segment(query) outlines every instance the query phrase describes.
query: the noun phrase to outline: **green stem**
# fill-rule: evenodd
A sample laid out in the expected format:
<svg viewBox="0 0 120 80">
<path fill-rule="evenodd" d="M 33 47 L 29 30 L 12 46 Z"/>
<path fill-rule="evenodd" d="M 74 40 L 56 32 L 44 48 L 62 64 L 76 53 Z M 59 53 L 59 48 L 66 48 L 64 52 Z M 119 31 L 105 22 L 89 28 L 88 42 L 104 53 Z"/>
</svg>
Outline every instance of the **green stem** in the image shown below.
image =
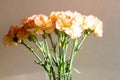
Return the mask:
<svg viewBox="0 0 120 80">
<path fill-rule="evenodd" d="M 50 76 L 52 76 L 53 80 L 55 80 L 56 79 L 55 74 L 55 73 L 52 62 L 50 56 L 50 54 L 48 44 L 46 39 L 44 39 L 44 41 L 46 49 L 46 53 L 48 57 L 48 61 L 50 65 L 50 68 L 51 72 Z"/>
<path fill-rule="evenodd" d="M 49 34 L 48 36 L 50 40 L 53 50 L 54 54 L 56 53 L 56 46 L 53 41 L 51 35 Z"/>
<path fill-rule="evenodd" d="M 40 61 L 35 63 L 39 64 L 44 67 L 44 68 L 47 72 L 51 72 L 49 71 L 49 67 L 45 65 L 43 61 L 42 60 L 34 50 L 33 48 L 32 48 L 28 45 L 22 41 L 21 45 L 22 43 L 29 51 L 33 53 L 33 55 L 38 59 L 36 60 Z"/>
<path fill-rule="evenodd" d="M 40 43 L 38 39 L 35 41 L 36 46 L 42 54 L 45 60 L 46 56 L 44 51 L 44 47 L 43 44 Z"/>
<path fill-rule="evenodd" d="M 82 39 L 78 45 L 77 40 L 77 39 L 74 40 L 73 47 L 70 59 L 70 63 L 69 70 L 71 72 L 68 72 L 68 76 L 69 80 L 71 79 L 72 68 L 73 60 L 77 52 L 81 47 L 83 43 L 87 37 L 89 35 L 85 34 L 84 34 L 82 38 Z"/>
<path fill-rule="evenodd" d="M 50 58 L 50 54 L 48 44 L 46 39 L 44 39 L 45 47 L 46 54 L 48 57 L 49 61 L 51 61 Z"/>
<path fill-rule="evenodd" d="M 43 63 L 41 59 L 38 55 L 34 50 L 33 48 L 32 48 L 28 45 L 22 41 L 21 44 L 23 44 L 29 51 L 33 53 L 33 54 L 37 59 L 39 61 L 42 63 Z"/>
<path fill-rule="evenodd" d="M 76 53 L 81 47 L 86 38 L 93 32 L 93 30 L 87 29 L 84 31 L 83 37 L 82 35 L 82 39 L 78 45 L 75 50 L 75 55 Z"/>
<path fill-rule="evenodd" d="M 59 54 L 59 59 L 58 72 L 58 80 L 62 80 L 63 70 L 64 66 L 64 62 L 63 64 L 64 60 L 64 39 L 63 32 L 61 32 L 58 36 L 58 40 Z"/>
<path fill-rule="evenodd" d="M 69 68 L 67 72 L 68 74 L 68 75 L 67 79 L 70 80 L 71 76 L 72 69 L 72 65 L 75 54 L 74 55 L 75 51 L 75 48 L 77 44 L 78 44 L 77 39 L 74 39 L 73 43 L 72 52 L 70 58 Z"/>
<path fill-rule="evenodd" d="M 59 80 L 62 80 L 60 79 L 65 80 L 66 78 L 66 64 L 67 66 L 66 59 L 67 51 L 69 40 L 69 38 L 65 33 L 61 32 L 62 33 L 58 36 L 58 40 L 59 52 L 59 63 L 58 68 Z"/>
<path fill-rule="evenodd" d="M 53 66 L 54 65 L 51 65 L 51 69 L 53 80 L 56 80 L 55 72 Z"/>
<path fill-rule="evenodd" d="M 82 38 L 82 39 L 78 45 L 75 50 L 75 55 L 76 53 L 81 47 L 83 43 L 87 37 L 89 35 L 85 34 L 84 34 Z"/>
<path fill-rule="evenodd" d="M 49 77 L 49 79 L 52 80 L 52 74 L 50 72 Z"/>
</svg>

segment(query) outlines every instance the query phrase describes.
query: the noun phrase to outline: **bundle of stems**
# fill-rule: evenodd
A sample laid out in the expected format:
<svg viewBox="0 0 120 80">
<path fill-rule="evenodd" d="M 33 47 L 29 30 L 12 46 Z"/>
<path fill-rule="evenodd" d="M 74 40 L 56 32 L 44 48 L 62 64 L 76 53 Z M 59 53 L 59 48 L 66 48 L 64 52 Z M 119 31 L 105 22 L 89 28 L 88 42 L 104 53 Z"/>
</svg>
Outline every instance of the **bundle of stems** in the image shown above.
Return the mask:
<svg viewBox="0 0 120 80">
<path fill-rule="evenodd" d="M 70 43 L 69 35 L 68 37 L 64 32 L 58 32 L 57 29 L 55 33 L 57 36 L 58 41 L 55 43 L 51 34 L 45 34 L 41 37 L 44 39 L 40 40 L 36 37 L 38 36 L 32 35 L 31 34 L 28 38 L 29 41 L 33 42 L 36 46 L 36 47 L 43 56 L 39 56 L 39 53 L 35 51 L 32 47 L 23 41 L 20 43 L 22 44 L 31 52 L 32 52 L 36 59 L 35 63 L 36 63 L 44 68 L 44 69 L 48 75 L 50 80 L 72 80 L 72 75 L 73 65 L 73 61 L 76 54 L 79 50 L 81 47 L 81 46 L 87 37 L 88 36 L 94 31 L 88 30 L 86 30 L 83 35 L 81 40 L 78 40 L 76 37 L 73 41 L 73 42 L 74 43 Z M 68 50 L 68 46 L 71 44 L 74 46 L 72 46 L 72 50 L 70 54 L 69 58 L 66 57 L 68 53 L 67 54 Z M 48 44 L 48 38 L 49 38 L 51 45 L 50 47 Z M 52 50 L 51 48 L 52 45 Z M 58 52 L 57 50 L 58 47 Z"/>
</svg>

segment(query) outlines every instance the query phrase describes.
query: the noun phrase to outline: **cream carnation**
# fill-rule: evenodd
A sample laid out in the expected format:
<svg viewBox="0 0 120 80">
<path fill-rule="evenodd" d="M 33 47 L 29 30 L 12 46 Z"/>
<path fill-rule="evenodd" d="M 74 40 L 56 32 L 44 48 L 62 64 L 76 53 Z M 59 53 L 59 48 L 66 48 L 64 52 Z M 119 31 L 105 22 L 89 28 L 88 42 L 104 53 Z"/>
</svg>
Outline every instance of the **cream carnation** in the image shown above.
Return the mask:
<svg viewBox="0 0 120 80">
<path fill-rule="evenodd" d="M 65 12 L 58 13 L 60 14 L 57 16 L 56 23 L 56 29 L 60 30 L 58 31 L 63 31 L 72 38 L 76 38 L 81 36 L 82 29 L 80 28 L 82 27 L 80 27 L 83 21 L 83 18 L 81 14 L 76 12 L 67 11 Z"/>
<path fill-rule="evenodd" d="M 102 37 L 103 31 L 103 25 L 102 21 L 101 21 L 96 17 L 92 15 L 88 15 L 90 16 L 84 16 L 84 20 L 82 26 L 80 27 L 84 30 L 89 29 L 94 31 L 95 36 L 100 37 Z"/>
</svg>

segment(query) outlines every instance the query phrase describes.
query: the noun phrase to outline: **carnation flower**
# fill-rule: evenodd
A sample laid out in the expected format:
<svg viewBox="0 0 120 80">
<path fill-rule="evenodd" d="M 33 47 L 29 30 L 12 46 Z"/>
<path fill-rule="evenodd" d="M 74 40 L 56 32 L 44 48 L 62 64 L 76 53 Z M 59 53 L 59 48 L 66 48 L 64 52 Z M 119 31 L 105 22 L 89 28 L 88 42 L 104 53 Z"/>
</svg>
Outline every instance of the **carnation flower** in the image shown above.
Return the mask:
<svg viewBox="0 0 120 80">
<path fill-rule="evenodd" d="M 84 20 L 82 26 L 80 27 L 84 30 L 89 29 L 93 31 L 94 35 L 98 37 L 102 37 L 103 31 L 103 25 L 102 21 L 101 21 L 96 17 L 92 15 L 88 15 L 90 16 L 84 16 Z"/>
<path fill-rule="evenodd" d="M 54 30 L 55 27 L 51 20 L 52 19 L 50 19 L 46 16 L 42 14 L 38 15 L 34 15 L 23 20 L 22 23 L 24 25 L 28 27 L 27 31 L 31 33 L 32 34 L 39 34 L 43 35 L 45 33 L 49 34 L 50 33 Z M 24 26 L 23 25 L 23 27 L 24 27 Z"/>
<path fill-rule="evenodd" d="M 56 29 L 60 30 L 58 31 L 63 31 L 72 38 L 76 38 L 81 36 L 81 34 L 82 30 L 80 26 L 82 23 L 83 18 L 81 14 L 76 12 L 67 11 L 65 12 L 58 12 L 54 13 L 56 12 L 51 13 L 51 15 L 52 19 L 56 21 Z"/>
<path fill-rule="evenodd" d="M 25 19 L 24 18 L 22 22 L 23 26 L 24 27 L 26 27 L 22 29 L 24 29 L 31 33 L 32 34 L 36 35 L 37 34 L 44 34 L 43 29 L 44 31 L 45 25 L 45 21 L 44 23 L 43 17 L 46 16 L 41 14 L 39 15 L 34 15 Z"/>
<path fill-rule="evenodd" d="M 16 35 L 17 35 L 18 32 L 20 28 L 19 29 L 18 25 L 13 25 L 15 26 L 11 26 L 7 34 L 4 36 L 4 40 L 3 40 L 5 45 L 17 45 L 19 42 L 19 40 Z"/>
<path fill-rule="evenodd" d="M 28 31 L 27 30 L 33 27 L 29 25 L 28 27 L 28 24 L 26 24 L 22 26 L 19 30 L 16 36 L 20 39 L 21 39 L 22 42 L 22 40 L 25 41 L 28 39 L 29 35 L 34 35 L 32 34 Z"/>
</svg>

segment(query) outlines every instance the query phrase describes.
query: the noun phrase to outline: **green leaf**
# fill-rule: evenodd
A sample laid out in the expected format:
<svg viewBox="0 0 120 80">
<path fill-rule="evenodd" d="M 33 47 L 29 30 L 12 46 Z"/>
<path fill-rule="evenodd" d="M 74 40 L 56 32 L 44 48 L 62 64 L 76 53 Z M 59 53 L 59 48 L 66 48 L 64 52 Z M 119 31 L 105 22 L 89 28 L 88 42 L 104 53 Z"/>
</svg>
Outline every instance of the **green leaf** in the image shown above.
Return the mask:
<svg viewBox="0 0 120 80">
<path fill-rule="evenodd" d="M 73 69 L 76 73 L 80 74 L 80 71 L 78 69 L 74 68 Z"/>
</svg>

